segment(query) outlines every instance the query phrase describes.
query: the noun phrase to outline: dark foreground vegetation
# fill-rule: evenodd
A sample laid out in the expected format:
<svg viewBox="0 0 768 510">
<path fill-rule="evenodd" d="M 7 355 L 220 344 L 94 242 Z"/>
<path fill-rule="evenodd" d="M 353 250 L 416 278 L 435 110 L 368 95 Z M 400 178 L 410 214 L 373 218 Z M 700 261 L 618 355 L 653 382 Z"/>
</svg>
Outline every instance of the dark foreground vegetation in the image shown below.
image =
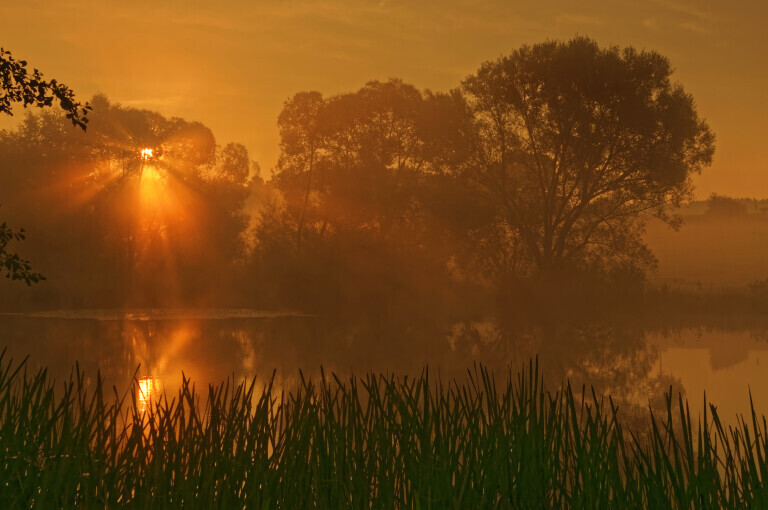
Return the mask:
<svg viewBox="0 0 768 510">
<path fill-rule="evenodd" d="M 535 362 L 501 379 L 476 366 L 463 381 L 443 381 L 426 371 L 414 379 L 372 374 L 342 381 L 333 374 L 318 381 L 303 380 L 293 393 L 279 393 L 270 381 L 262 389 L 255 384 L 223 384 L 200 395 L 186 379 L 177 396 L 160 399 L 144 413 L 138 411 L 136 388 L 121 398 L 77 371 L 65 385 L 55 384 L 45 371 L 32 375 L 3 355 L 0 381 L 0 507 L 11 508 L 395 508 L 763 508 L 768 502 L 765 479 L 768 468 L 765 419 L 753 415 L 732 428 L 723 426 L 713 406 L 701 421 L 689 414 L 686 402 L 668 395 L 664 416 L 651 415 L 646 428 L 632 431 L 621 425 L 622 412 L 611 403 L 569 388 L 553 392 L 546 390 Z"/>
</svg>

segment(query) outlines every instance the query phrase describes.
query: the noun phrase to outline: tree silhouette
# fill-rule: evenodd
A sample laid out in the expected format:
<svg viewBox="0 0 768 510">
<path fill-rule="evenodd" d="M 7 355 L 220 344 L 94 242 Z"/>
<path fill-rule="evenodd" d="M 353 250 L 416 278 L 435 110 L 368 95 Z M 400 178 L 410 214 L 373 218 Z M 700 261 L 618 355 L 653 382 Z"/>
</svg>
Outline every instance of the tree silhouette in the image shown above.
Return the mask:
<svg viewBox="0 0 768 510">
<path fill-rule="evenodd" d="M 280 194 L 280 201 L 264 211 L 254 231 L 255 250 L 252 257 L 255 266 L 272 269 L 255 280 L 261 285 L 273 281 L 280 294 L 287 292 L 307 298 L 300 306 L 331 302 L 360 303 L 369 298 L 379 300 L 432 278 L 445 280 L 443 258 L 448 259 L 449 244 L 443 236 L 442 217 L 453 214 L 445 197 L 446 169 L 462 158 L 457 148 L 473 126 L 460 121 L 469 117 L 456 114 L 466 105 L 459 93 L 443 94 L 422 91 L 396 78 L 385 82 L 373 81 L 354 92 L 325 97 L 318 92 L 299 92 L 287 101 L 278 119 L 281 152 L 272 182 Z M 332 291 L 343 297 L 328 299 Z"/>
<path fill-rule="evenodd" d="M 86 133 L 72 129 L 63 113 L 49 109 L 28 114 L 16 130 L 0 132 L 0 174 L 5 175 L 0 200 L 6 204 L 14 221 L 38 232 L 25 246 L 25 252 L 55 282 L 32 294 L 50 296 L 53 306 L 140 306 L 205 300 L 223 284 L 234 261 L 245 255 L 244 232 L 249 219 L 243 210 L 249 191 L 252 163 L 245 147 L 237 144 L 218 145 L 211 130 L 204 125 L 179 118 L 167 118 L 156 112 L 119 106 L 100 94 L 90 100 L 94 107 Z M 144 159 L 142 149 L 152 149 L 154 155 Z"/>
<path fill-rule="evenodd" d="M 527 275 L 562 275 L 564 268 L 588 268 L 604 270 L 623 266 L 641 271 L 655 261 L 642 240 L 643 216 L 654 215 L 674 225 L 676 219 L 667 211 L 691 195 L 690 176 L 711 162 L 715 140 L 706 123 L 698 117 L 692 97 L 671 80 L 672 69 L 667 59 L 656 52 L 614 47 L 602 49 L 590 38 L 577 38 L 567 42 L 548 42 L 519 48 L 510 55 L 483 65 L 463 82 L 463 90 L 473 110 L 477 126 L 477 151 L 466 172 L 496 208 L 495 233 L 502 257 L 511 253 Z"/>
<path fill-rule="evenodd" d="M 55 99 L 66 114 L 66 118 L 85 131 L 91 106 L 87 102 L 83 104 L 77 101 L 71 89 L 55 80 L 46 81 L 39 70 L 28 71 L 26 61 L 14 59 L 9 51 L 0 47 L 0 112 L 11 116 L 13 103 L 20 103 L 25 107 L 30 105 L 40 107 L 52 106 Z M 40 274 L 32 271 L 30 264 L 16 253 L 7 252 L 8 244 L 12 241 L 19 241 L 25 238 L 24 228 L 14 231 L 4 222 L 0 226 L 0 271 L 6 272 L 6 277 L 15 280 L 22 280 L 28 285 L 46 279 Z"/>
<path fill-rule="evenodd" d="M 298 247 L 315 233 L 345 230 L 365 230 L 382 239 L 402 233 L 403 228 L 412 228 L 418 224 L 420 201 L 416 196 L 429 178 L 442 173 L 444 168 L 453 164 L 456 158 L 451 152 L 458 144 L 451 139 L 463 137 L 466 126 L 456 124 L 455 102 L 461 101 L 461 97 L 420 91 L 411 85 L 395 79 L 385 82 L 370 82 L 357 92 L 324 98 L 317 92 L 302 92 L 287 101 L 278 120 L 281 137 L 281 155 L 276 169 L 275 182 L 284 196 L 288 212 L 295 217 Z"/>
<path fill-rule="evenodd" d="M 748 210 L 747 206 L 744 202 L 737 199 L 716 193 L 712 193 L 707 201 L 707 208 L 705 213 L 708 217 L 715 218 L 743 218 L 748 215 Z"/>
<path fill-rule="evenodd" d="M 70 88 L 54 79 L 49 81 L 45 80 L 39 70 L 35 69 L 30 73 L 27 68 L 27 61 L 14 59 L 9 51 L 0 48 L 0 100 L 0 113 L 12 115 L 12 107 L 14 103 L 22 103 L 24 107 L 31 105 L 39 107 L 46 107 L 54 105 L 54 100 L 58 101 L 59 105 L 66 113 L 66 118 L 71 120 L 72 124 L 85 130 L 88 120 L 87 115 L 91 108 L 87 101 L 84 105 L 75 99 L 74 93 Z"/>
</svg>

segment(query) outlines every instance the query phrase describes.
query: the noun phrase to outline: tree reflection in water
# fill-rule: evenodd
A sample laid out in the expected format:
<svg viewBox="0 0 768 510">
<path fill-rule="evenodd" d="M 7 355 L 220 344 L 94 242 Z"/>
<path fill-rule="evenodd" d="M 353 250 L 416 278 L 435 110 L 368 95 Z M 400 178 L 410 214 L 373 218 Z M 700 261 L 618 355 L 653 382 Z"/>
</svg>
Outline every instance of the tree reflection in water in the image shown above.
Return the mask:
<svg viewBox="0 0 768 510">
<path fill-rule="evenodd" d="M 489 319 L 441 324 L 436 321 L 371 320 L 367 317 L 355 321 L 314 317 L 278 317 L 257 319 L 89 320 L 4 316 L 0 322 L 0 334 L 15 360 L 30 354 L 31 367 L 46 367 L 59 381 L 67 377 L 76 361 L 93 381 L 99 370 L 107 385 L 126 390 L 135 376 L 148 401 L 162 388 L 173 396 L 184 375 L 200 385 L 215 384 L 229 378 L 238 382 L 256 377 L 259 387 L 275 372 L 277 390 L 296 388 L 300 377 L 320 377 L 320 368 L 345 376 L 370 372 L 416 376 L 427 365 L 433 375 L 463 380 L 474 363 L 485 365 L 503 380 L 533 358 L 537 358 L 550 390 L 568 379 L 577 392 L 592 386 L 598 396 L 611 396 L 628 419 L 643 413 L 648 405 L 661 409 L 663 392 L 672 387 L 675 392 L 684 390 L 678 380 L 654 371 L 659 355 L 647 342 L 645 329 L 611 324 L 597 324 L 574 326 L 530 325 L 520 328 Z"/>
</svg>

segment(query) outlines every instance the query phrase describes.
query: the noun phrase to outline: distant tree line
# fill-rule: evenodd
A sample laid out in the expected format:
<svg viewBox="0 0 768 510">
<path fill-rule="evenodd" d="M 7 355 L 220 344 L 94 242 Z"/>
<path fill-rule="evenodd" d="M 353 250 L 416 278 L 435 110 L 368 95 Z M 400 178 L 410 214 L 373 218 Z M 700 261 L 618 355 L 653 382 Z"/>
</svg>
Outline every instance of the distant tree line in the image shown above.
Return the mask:
<svg viewBox="0 0 768 510">
<path fill-rule="evenodd" d="M 742 197 L 734 197 L 719 193 L 712 193 L 707 199 L 701 200 L 694 200 L 686 203 L 681 207 L 675 210 L 681 217 L 702 216 L 706 219 L 729 219 L 733 220 L 744 219 L 748 217 L 753 219 L 768 218 L 768 199 L 761 199 Z"/>
<path fill-rule="evenodd" d="M 50 283 L 35 290 L 35 298 L 84 304 L 117 306 L 132 302 L 155 304 L 176 301 L 195 302 L 221 286 L 225 269 L 244 254 L 243 235 L 249 220 L 243 208 L 250 191 L 252 163 L 243 145 L 218 146 L 210 130 L 201 124 L 177 119 L 167 119 L 156 113 L 112 105 L 104 96 L 96 96 L 91 102 L 94 109 L 87 133 L 66 129 L 65 116 L 54 110 L 28 114 L 18 129 L 0 133 L 1 172 L 4 180 L 0 195 L 6 216 L 32 233 L 25 242 L 25 252 Z M 144 203 L 142 176 L 150 166 L 157 171 L 152 205 Z M 142 159 L 141 149 L 152 148 L 158 157 L 149 162 Z M 46 296 L 53 291 L 59 296 Z"/>
<path fill-rule="evenodd" d="M 256 228 L 254 258 L 260 268 L 300 279 L 288 286 L 289 292 L 307 282 L 318 282 L 306 287 L 328 291 L 337 282 L 360 281 L 390 267 L 390 275 L 379 280 L 393 286 L 400 280 L 417 281 L 431 274 L 437 281 L 469 279 L 497 289 L 501 294 L 528 286 L 560 293 L 566 287 L 583 287 L 585 282 L 641 280 L 654 261 L 642 238 L 645 218 L 656 217 L 676 226 L 680 220 L 669 211 L 691 197 L 690 176 L 711 162 L 714 144 L 712 133 L 696 112 L 691 96 L 671 81 L 669 61 L 655 53 L 616 48 L 600 49 L 593 40 L 578 38 L 565 43 L 551 42 L 522 48 L 494 62 L 488 62 L 450 93 L 423 92 L 397 80 L 370 83 L 357 92 L 324 98 L 318 92 L 300 93 L 287 101 L 280 117 L 281 155 L 273 181 L 284 199 L 267 213 Z"/>
<path fill-rule="evenodd" d="M 524 289 L 543 289 L 550 295 L 591 284 L 624 287 L 640 283 L 655 261 L 643 241 L 644 220 L 654 216 L 675 226 L 680 220 L 670 211 L 692 197 L 691 177 L 711 162 L 715 138 L 696 111 L 692 97 L 671 80 L 671 64 L 658 53 L 617 47 L 601 48 L 587 37 L 525 46 L 500 59 L 486 63 L 450 92 L 422 91 L 399 80 L 371 82 L 355 92 L 326 97 L 317 92 L 300 92 L 287 100 L 279 117 L 280 156 L 271 181 L 263 182 L 242 145 L 218 146 L 211 132 L 202 125 L 112 104 L 103 96 L 94 97 L 92 121 L 86 134 L 63 129 L 66 119 L 54 110 L 30 114 L 19 129 L 0 134 L 1 201 L 15 220 L 30 227 L 29 256 L 65 294 L 81 294 L 88 303 L 109 299 L 161 302 L 172 294 L 183 303 L 215 296 L 222 300 L 310 308 L 366 306 L 386 314 L 401 306 L 438 307 L 479 293 L 504 300 Z M 135 215 L 143 164 L 138 152 L 143 146 L 157 148 L 170 204 L 149 223 Z"/>
</svg>

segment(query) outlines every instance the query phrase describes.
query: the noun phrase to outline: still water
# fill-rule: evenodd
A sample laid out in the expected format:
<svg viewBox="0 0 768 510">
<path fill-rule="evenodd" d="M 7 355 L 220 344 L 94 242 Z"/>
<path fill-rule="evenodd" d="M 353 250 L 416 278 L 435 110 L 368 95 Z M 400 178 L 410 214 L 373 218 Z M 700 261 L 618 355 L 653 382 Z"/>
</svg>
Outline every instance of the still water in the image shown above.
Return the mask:
<svg viewBox="0 0 768 510">
<path fill-rule="evenodd" d="M 545 327 L 513 332 L 491 320 L 448 324 L 413 321 L 421 326 L 332 319 L 318 316 L 239 309 L 145 309 L 137 310 L 79 310 L 0 315 L 0 348 L 8 347 L 3 361 L 28 359 L 29 370 L 44 368 L 58 381 L 67 380 L 76 364 L 92 382 L 99 372 L 107 384 L 123 394 L 134 381 L 139 391 L 139 404 L 162 394 L 174 395 L 184 376 L 195 382 L 199 391 L 225 380 L 266 382 L 274 371 L 276 387 L 290 390 L 298 384 L 300 375 L 317 378 L 321 368 L 344 377 L 371 372 L 417 376 L 427 365 L 431 375 L 462 380 L 475 363 L 482 363 L 504 379 L 536 355 L 550 389 L 569 379 L 575 387 L 594 385 L 599 394 L 612 394 L 615 399 L 638 409 L 663 406 L 663 391 L 683 392 L 687 396 L 693 413 L 701 413 L 704 393 L 725 421 L 734 422 L 736 413 L 749 413 L 750 392 L 758 413 L 768 413 L 768 377 L 764 374 L 768 363 L 768 331 L 700 328 L 656 329 L 610 325 L 594 325 L 571 328 Z"/>
</svg>

